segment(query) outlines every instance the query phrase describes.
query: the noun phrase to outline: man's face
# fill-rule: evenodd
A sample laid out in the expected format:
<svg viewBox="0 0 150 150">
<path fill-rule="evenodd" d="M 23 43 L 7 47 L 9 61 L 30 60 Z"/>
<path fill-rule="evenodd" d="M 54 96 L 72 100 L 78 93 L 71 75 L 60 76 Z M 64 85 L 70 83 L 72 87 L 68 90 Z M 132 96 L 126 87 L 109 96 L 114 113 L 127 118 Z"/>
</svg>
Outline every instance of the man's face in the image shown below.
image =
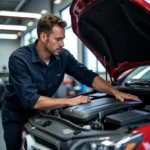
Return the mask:
<svg viewBox="0 0 150 150">
<path fill-rule="evenodd" d="M 48 37 L 47 35 L 47 39 L 44 43 L 44 47 L 47 51 L 53 55 L 59 55 L 60 52 L 62 47 L 64 47 L 64 41 L 63 41 L 65 37 L 65 33 L 64 29 L 60 27 L 57 25 L 55 25 L 52 30 L 52 32 Z"/>
</svg>

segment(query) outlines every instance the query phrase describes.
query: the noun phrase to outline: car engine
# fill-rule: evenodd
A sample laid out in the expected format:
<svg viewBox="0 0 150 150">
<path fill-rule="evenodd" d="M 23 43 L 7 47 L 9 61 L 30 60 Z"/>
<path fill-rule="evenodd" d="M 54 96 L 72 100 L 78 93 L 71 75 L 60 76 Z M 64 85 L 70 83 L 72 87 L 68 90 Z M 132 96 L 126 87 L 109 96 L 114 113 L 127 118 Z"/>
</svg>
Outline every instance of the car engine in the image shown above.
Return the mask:
<svg viewBox="0 0 150 150">
<path fill-rule="evenodd" d="M 133 135 L 129 133 L 134 129 L 136 129 L 146 123 L 150 122 L 150 107 L 145 107 L 143 103 L 129 100 L 127 101 L 121 102 L 110 96 L 104 94 L 100 94 L 97 96 L 98 93 L 94 94 L 87 95 L 91 98 L 91 102 L 75 106 L 58 109 L 52 110 L 45 110 L 40 112 L 29 120 L 25 125 L 25 131 L 26 135 L 23 138 L 23 148 L 26 150 L 31 149 L 31 146 L 34 150 L 42 148 L 46 150 L 55 149 L 57 150 L 62 149 L 66 149 L 77 150 L 82 145 L 86 150 L 90 150 L 92 149 L 88 147 L 93 143 L 89 144 L 93 139 L 98 142 L 101 138 L 103 142 L 104 138 L 108 138 L 114 142 L 118 143 L 120 140 L 125 138 L 127 133 L 129 137 L 131 135 L 130 139 L 138 137 L 138 140 L 142 140 L 141 135 Z M 85 140 L 85 146 L 80 143 L 80 139 Z M 120 149 L 122 149 L 122 145 L 120 145 Z M 77 141 L 78 145 L 75 144 Z M 114 143 L 114 148 L 116 145 Z M 97 149 L 92 150 L 97 150 Z"/>
<path fill-rule="evenodd" d="M 121 102 L 112 97 L 104 96 L 97 98 L 96 96 L 90 95 L 89 97 L 92 99 L 90 103 L 78 105 L 76 106 L 65 108 L 57 112 L 60 116 L 60 117 L 68 120 L 84 128 L 100 130 L 104 130 L 105 129 L 109 130 L 115 126 L 118 127 L 117 121 L 120 122 L 120 126 L 122 124 L 120 118 L 114 122 L 109 120 L 110 115 L 116 115 L 124 112 L 128 112 L 129 110 L 130 114 L 132 109 L 132 111 L 135 109 L 141 109 L 145 106 L 144 105 L 142 102 L 128 101 Z M 133 123 L 133 119 L 132 121 L 128 119 L 128 121 L 124 124 L 129 124 Z M 111 128 L 106 126 L 109 124 L 111 125 Z"/>
</svg>

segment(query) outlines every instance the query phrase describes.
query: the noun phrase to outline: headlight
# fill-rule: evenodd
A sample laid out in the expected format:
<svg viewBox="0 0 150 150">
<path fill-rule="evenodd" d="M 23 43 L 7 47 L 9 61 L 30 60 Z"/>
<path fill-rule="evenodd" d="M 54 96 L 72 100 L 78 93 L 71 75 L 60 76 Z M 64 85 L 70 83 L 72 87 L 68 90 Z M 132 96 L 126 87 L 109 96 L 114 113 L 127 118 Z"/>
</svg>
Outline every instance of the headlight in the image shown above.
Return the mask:
<svg viewBox="0 0 150 150">
<path fill-rule="evenodd" d="M 24 137 L 22 143 L 21 150 L 27 150 L 27 142 L 26 137 Z"/>
<path fill-rule="evenodd" d="M 36 143 L 34 137 L 30 135 L 26 135 L 23 139 L 22 143 L 21 150 L 33 150 L 33 147 Z"/>
</svg>

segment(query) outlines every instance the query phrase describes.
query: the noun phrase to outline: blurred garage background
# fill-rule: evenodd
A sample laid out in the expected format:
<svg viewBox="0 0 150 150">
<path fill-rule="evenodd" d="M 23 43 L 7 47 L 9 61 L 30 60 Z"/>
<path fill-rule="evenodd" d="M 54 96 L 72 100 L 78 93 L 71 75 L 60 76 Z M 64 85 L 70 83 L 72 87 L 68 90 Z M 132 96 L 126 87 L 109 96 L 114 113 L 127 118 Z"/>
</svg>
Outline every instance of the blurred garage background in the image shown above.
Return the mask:
<svg viewBox="0 0 150 150">
<path fill-rule="evenodd" d="M 8 82 L 9 71 L 8 66 L 8 60 L 11 53 L 19 47 L 34 42 L 37 38 L 36 27 L 38 19 L 44 14 L 49 13 L 55 14 L 59 16 L 67 22 L 66 33 L 66 37 L 64 41 L 65 45 L 65 48 L 69 50 L 74 56 L 78 60 L 86 65 L 90 69 L 100 74 L 105 79 L 105 70 L 103 66 L 97 61 L 95 57 L 81 42 L 72 31 L 69 11 L 71 0 L 0 0 L 0 83 L 0 87 L 4 87 Z M 55 95 L 55 97 L 61 97 L 72 96 L 72 95 L 92 90 L 84 85 L 82 85 L 72 78 L 66 75 L 59 89 Z M 0 115 L 0 150 L 6 150 L 3 138 L 3 133 L 1 121 L 1 114 Z M 2 102 L 1 94 L 0 99 Z M 2 92 L 0 88 L 0 94 Z M 0 112 L 1 113 L 1 109 Z"/>
</svg>

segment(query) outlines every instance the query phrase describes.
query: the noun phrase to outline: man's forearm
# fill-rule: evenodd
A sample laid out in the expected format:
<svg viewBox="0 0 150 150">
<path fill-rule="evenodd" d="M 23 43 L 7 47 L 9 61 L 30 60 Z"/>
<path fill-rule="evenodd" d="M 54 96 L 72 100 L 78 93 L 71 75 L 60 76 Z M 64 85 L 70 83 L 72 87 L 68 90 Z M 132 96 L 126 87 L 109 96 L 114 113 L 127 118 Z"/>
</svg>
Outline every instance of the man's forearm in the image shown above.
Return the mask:
<svg viewBox="0 0 150 150">
<path fill-rule="evenodd" d="M 114 88 L 104 80 L 100 77 L 98 76 L 96 76 L 93 81 L 92 85 L 95 90 L 107 93 L 111 95 L 115 95 L 116 92 L 118 92 L 118 90 Z"/>
<path fill-rule="evenodd" d="M 51 109 L 58 108 L 62 107 L 69 106 L 69 100 L 66 98 L 51 98 L 44 96 L 40 96 L 37 102 L 34 106 L 34 109 Z"/>
<path fill-rule="evenodd" d="M 90 100 L 88 96 L 79 95 L 79 96 L 71 98 L 51 98 L 44 96 L 40 96 L 37 102 L 34 106 L 34 109 L 52 109 L 59 108 L 67 106 L 73 106 L 81 104 L 90 102 Z"/>
</svg>

